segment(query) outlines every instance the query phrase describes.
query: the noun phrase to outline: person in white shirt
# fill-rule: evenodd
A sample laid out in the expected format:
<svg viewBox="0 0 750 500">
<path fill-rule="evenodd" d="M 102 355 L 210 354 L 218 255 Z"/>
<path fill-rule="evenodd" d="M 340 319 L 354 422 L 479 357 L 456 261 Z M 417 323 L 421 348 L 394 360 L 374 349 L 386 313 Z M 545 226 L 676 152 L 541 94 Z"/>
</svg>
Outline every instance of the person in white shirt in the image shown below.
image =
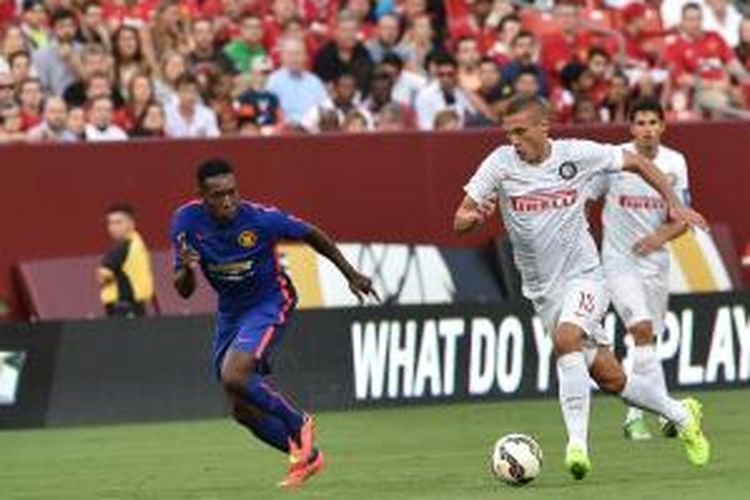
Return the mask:
<svg viewBox="0 0 750 500">
<path fill-rule="evenodd" d="M 89 114 L 89 122 L 85 128 L 85 140 L 91 142 L 116 141 L 124 141 L 129 138 L 125 131 L 113 123 L 113 106 L 112 99 L 107 96 L 100 96 L 93 99 L 90 105 Z"/>
<path fill-rule="evenodd" d="M 740 27 L 742 20 L 742 15 L 735 5 L 726 0 L 705 0 L 705 4 L 702 28 L 706 31 L 714 31 L 719 33 L 727 44 L 732 48 L 736 47 L 740 40 Z"/>
<path fill-rule="evenodd" d="M 220 137 L 216 113 L 212 110 L 199 102 L 198 81 L 190 74 L 184 74 L 177 81 L 176 87 L 178 99 L 166 103 L 164 107 L 166 117 L 165 132 L 168 137 L 179 138 Z"/>
<path fill-rule="evenodd" d="M 437 79 L 419 91 L 416 98 L 415 105 L 418 126 L 420 130 L 433 130 L 435 114 L 445 109 L 454 109 L 462 120 L 475 111 L 467 94 L 458 85 L 458 68 L 456 60 L 449 54 L 437 54 L 434 60 L 437 70 Z"/>
<path fill-rule="evenodd" d="M 75 142 L 77 138 L 74 133 L 67 129 L 67 106 L 62 98 L 57 96 L 52 96 L 45 100 L 43 113 L 45 119 L 38 125 L 29 130 L 27 134 L 27 139 L 32 142 Z"/>
<path fill-rule="evenodd" d="M 366 130 L 370 130 L 374 129 L 374 125 L 372 116 L 367 109 L 356 102 L 357 87 L 357 83 L 353 73 L 345 72 L 339 75 L 334 81 L 332 89 L 332 97 L 313 107 L 305 114 L 300 123 L 305 130 L 311 133 L 317 133 L 321 132 L 320 125 L 322 116 L 331 111 L 337 115 L 339 126 L 343 125 L 347 116 L 352 113 L 357 113 L 364 117 Z"/>
<path fill-rule="evenodd" d="M 668 304 L 669 256 L 665 244 L 688 230 L 684 223 L 669 220 L 666 205 L 658 193 L 640 178 L 629 172 L 601 176 L 592 185 L 592 198 L 606 196 L 602 215 L 603 227 L 602 258 L 607 285 L 615 308 L 634 341 L 632 370 L 641 372 L 666 396 L 667 390 L 662 368 L 654 347 L 655 336 L 662 333 Z M 657 99 L 644 98 L 635 102 L 629 114 L 630 128 L 633 140 L 622 147 L 628 151 L 635 152 L 651 160 L 668 178 L 675 193 L 685 204 L 689 203 L 687 164 L 682 154 L 661 144 L 661 137 L 665 130 L 664 111 Z M 637 440 L 649 439 L 651 435 L 645 423 L 642 410 L 631 406 L 625 421 L 624 432 L 627 438 Z"/>
<path fill-rule="evenodd" d="M 701 429 L 701 416 L 699 403 L 691 398 L 681 403 L 666 396 L 637 370 L 628 377 L 609 347 L 600 322 L 609 304 L 601 262 L 586 219 L 585 206 L 592 179 L 597 173 L 631 171 L 639 175 L 664 197 L 671 221 L 706 227 L 706 222 L 701 215 L 684 206 L 675 194 L 666 176 L 648 159 L 617 146 L 576 139 L 549 140 L 549 105 L 537 96 L 518 96 L 510 100 L 502 125 L 511 145 L 500 146 L 487 156 L 464 189 L 466 193 L 455 214 L 454 231 L 465 234 L 479 227 L 499 208 L 512 244 L 515 262 L 521 274 L 523 294 L 532 301 L 535 310 L 552 338 L 557 359 L 560 403 L 568 436 L 565 465 L 576 479 L 582 479 L 592 468 L 588 453 L 588 429 L 591 376 L 603 391 L 620 395 L 625 401 L 664 416 L 677 424 L 689 460 L 696 465 L 704 465 L 709 460 L 709 445 Z"/>
</svg>

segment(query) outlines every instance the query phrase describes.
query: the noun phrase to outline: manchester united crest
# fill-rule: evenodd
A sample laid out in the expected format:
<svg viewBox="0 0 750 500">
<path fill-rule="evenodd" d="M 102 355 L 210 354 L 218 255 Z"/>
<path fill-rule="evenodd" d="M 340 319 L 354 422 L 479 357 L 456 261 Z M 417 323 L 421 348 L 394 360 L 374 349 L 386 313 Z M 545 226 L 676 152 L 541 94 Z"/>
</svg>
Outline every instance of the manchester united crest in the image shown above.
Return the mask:
<svg viewBox="0 0 750 500">
<path fill-rule="evenodd" d="M 559 166 L 558 172 L 561 178 L 566 179 L 564 180 L 569 180 L 576 176 L 578 172 L 578 169 L 575 163 L 568 161 L 566 161 Z"/>
<path fill-rule="evenodd" d="M 247 230 L 240 233 L 237 240 L 239 245 L 244 248 L 251 248 L 255 245 L 257 241 L 257 237 L 256 233 L 252 231 Z"/>
</svg>

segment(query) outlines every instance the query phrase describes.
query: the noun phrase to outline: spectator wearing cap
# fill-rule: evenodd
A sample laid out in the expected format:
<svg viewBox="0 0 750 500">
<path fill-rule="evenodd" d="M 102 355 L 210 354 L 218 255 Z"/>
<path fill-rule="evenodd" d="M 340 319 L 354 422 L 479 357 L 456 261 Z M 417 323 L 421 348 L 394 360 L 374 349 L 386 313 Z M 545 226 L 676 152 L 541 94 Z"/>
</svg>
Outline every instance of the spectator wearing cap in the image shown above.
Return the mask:
<svg viewBox="0 0 750 500">
<path fill-rule="evenodd" d="M 42 0 L 23 0 L 22 4 L 21 29 L 25 38 L 30 46 L 31 50 L 37 51 L 44 48 L 51 43 L 52 38 L 47 28 L 48 20 L 48 16 Z"/>
<path fill-rule="evenodd" d="M 404 63 L 410 64 L 414 58 L 413 50 L 406 46 L 398 45 L 401 33 L 401 29 L 399 19 L 397 15 L 391 13 L 383 15 L 378 19 L 375 37 L 364 44 L 365 45 L 374 64 L 379 64 L 388 53 L 394 53 L 398 55 Z"/>
<path fill-rule="evenodd" d="M 77 80 L 78 63 L 78 56 L 81 46 L 75 39 L 77 28 L 76 14 L 70 10 L 62 8 L 53 12 L 51 16 L 51 23 L 54 39 L 49 45 L 35 53 L 33 59 L 33 63 L 45 91 L 55 95 L 61 95 L 69 85 Z"/>
<path fill-rule="evenodd" d="M 230 41 L 222 50 L 232 63 L 236 72 L 246 73 L 250 71 L 254 64 L 265 59 L 266 51 L 263 44 L 264 30 L 262 19 L 256 13 L 248 13 L 243 16 L 241 22 L 239 36 Z"/>
<path fill-rule="evenodd" d="M 241 122 L 251 121 L 258 127 L 258 133 L 271 134 L 277 131 L 279 125 L 282 121 L 282 116 L 279 99 L 275 94 L 266 89 L 266 81 L 272 70 L 272 65 L 269 59 L 256 60 L 250 72 L 250 87 L 239 96 L 235 104 Z"/>
<path fill-rule="evenodd" d="M 320 122 L 322 115 L 326 112 L 334 112 L 337 114 L 339 123 L 343 124 L 347 115 L 353 112 L 361 113 L 366 119 L 368 128 L 373 129 L 373 121 L 368 111 L 363 107 L 356 103 L 357 86 L 355 76 L 350 73 L 341 73 L 333 83 L 332 90 L 332 96 L 309 110 L 305 115 L 300 123 L 305 130 L 311 133 L 317 133 L 321 132 Z"/>
<path fill-rule="evenodd" d="M 266 89 L 276 95 L 279 99 L 285 122 L 289 124 L 298 124 L 309 110 L 324 101 L 327 97 L 325 86 L 317 75 L 305 69 L 306 54 L 303 42 L 295 38 L 287 38 L 281 41 L 281 67 L 270 75 Z"/>
<path fill-rule="evenodd" d="M 318 52 L 314 59 L 313 71 L 326 83 L 330 83 L 336 80 L 342 73 L 351 73 L 355 78 L 358 90 L 364 95 L 368 92 L 370 79 L 373 69 L 373 62 L 367 49 L 357 38 L 359 23 L 357 19 L 347 12 L 343 12 L 338 17 L 333 40 L 324 45 Z"/>
<path fill-rule="evenodd" d="M 530 31 L 521 30 L 513 40 L 511 47 L 511 60 L 502 67 L 501 74 L 503 81 L 505 85 L 511 86 L 520 72 L 527 69 L 533 71 L 537 74 L 540 85 L 540 92 L 542 96 L 548 97 L 550 92 L 548 79 L 546 72 L 540 65 L 535 62 L 535 57 L 537 50 L 537 41 L 534 35 Z"/>
<path fill-rule="evenodd" d="M 179 138 L 212 138 L 221 136 L 215 112 L 200 102 L 198 83 L 195 77 L 189 74 L 185 74 L 178 79 L 177 86 L 178 99 L 165 105 L 166 124 L 165 129 L 168 136 Z"/>
<path fill-rule="evenodd" d="M 474 109 L 467 94 L 458 86 L 458 70 L 456 61 L 450 54 L 442 53 L 435 57 L 437 76 L 436 80 L 426 86 L 418 93 L 415 104 L 418 127 L 422 130 L 433 130 L 436 113 L 446 109 L 454 109 L 462 120 L 469 114 L 474 113 Z"/>
<path fill-rule="evenodd" d="M 51 96 L 45 100 L 44 107 L 44 119 L 40 124 L 34 127 L 27 132 L 27 140 L 34 142 L 74 142 L 78 139 L 74 134 L 67 129 L 67 107 L 64 100 L 60 97 L 56 96 Z"/>
<path fill-rule="evenodd" d="M 100 96 L 94 98 L 90 103 L 88 113 L 88 123 L 85 128 L 85 140 L 89 142 L 99 142 L 124 141 L 128 139 L 126 132 L 118 126 L 114 124 L 114 107 L 111 98 L 106 96 Z"/>
<path fill-rule="evenodd" d="M 388 53 L 384 57 L 380 65 L 380 70 L 388 73 L 393 81 L 392 97 L 394 101 L 404 106 L 413 108 L 418 92 L 427 85 L 427 78 L 405 67 L 401 58 L 396 53 Z"/>
<path fill-rule="evenodd" d="M 69 107 L 80 107 L 85 105 L 88 99 L 86 93 L 90 79 L 97 75 L 105 75 L 111 73 L 110 57 L 104 45 L 97 44 L 89 44 L 82 48 L 80 56 L 79 79 L 69 85 L 65 90 L 62 95 Z"/>
</svg>

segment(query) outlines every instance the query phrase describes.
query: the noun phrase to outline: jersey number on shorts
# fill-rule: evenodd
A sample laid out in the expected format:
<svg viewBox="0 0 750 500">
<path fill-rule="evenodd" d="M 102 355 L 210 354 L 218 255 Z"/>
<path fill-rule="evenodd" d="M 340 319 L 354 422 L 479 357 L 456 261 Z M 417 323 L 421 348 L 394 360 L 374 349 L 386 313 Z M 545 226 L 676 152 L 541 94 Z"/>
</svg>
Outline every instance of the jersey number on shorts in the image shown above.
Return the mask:
<svg viewBox="0 0 750 500">
<path fill-rule="evenodd" d="M 579 303 L 578 310 L 590 314 L 594 312 L 595 308 L 595 295 L 592 293 L 584 292 L 580 291 L 579 294 Z"/>
</svg>

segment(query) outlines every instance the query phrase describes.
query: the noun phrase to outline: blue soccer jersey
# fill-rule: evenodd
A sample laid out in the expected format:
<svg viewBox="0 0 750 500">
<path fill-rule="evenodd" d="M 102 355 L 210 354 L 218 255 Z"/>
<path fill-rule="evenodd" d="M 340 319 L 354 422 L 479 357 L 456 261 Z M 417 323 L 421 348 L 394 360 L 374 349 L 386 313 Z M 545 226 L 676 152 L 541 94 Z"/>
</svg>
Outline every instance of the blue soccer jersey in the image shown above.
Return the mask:
<svg viewBox="0 0 750 500">
<path fill-rule="evenodd" d="M 308 224 L 279 210 L 243 201 L 232 220 L 222 224 L 212 217 L 202 202 L 194 201 L 179 208 L 173 217 L 171 235 L 174 251 L 175 270 L 182 266 L 179 251 L 183 241 L 200 255 L 200 265 L 205 276 L 219 297 L 219 317 L 231 318 L 241 316 L 254 309 L 277 306 L 291 308 L 296 297 L 290 282 L 281 267 L 276 254 L 276 244 L 283 240 L 301 240 L 309 234 L 311 229 Z"/>
</svg>

